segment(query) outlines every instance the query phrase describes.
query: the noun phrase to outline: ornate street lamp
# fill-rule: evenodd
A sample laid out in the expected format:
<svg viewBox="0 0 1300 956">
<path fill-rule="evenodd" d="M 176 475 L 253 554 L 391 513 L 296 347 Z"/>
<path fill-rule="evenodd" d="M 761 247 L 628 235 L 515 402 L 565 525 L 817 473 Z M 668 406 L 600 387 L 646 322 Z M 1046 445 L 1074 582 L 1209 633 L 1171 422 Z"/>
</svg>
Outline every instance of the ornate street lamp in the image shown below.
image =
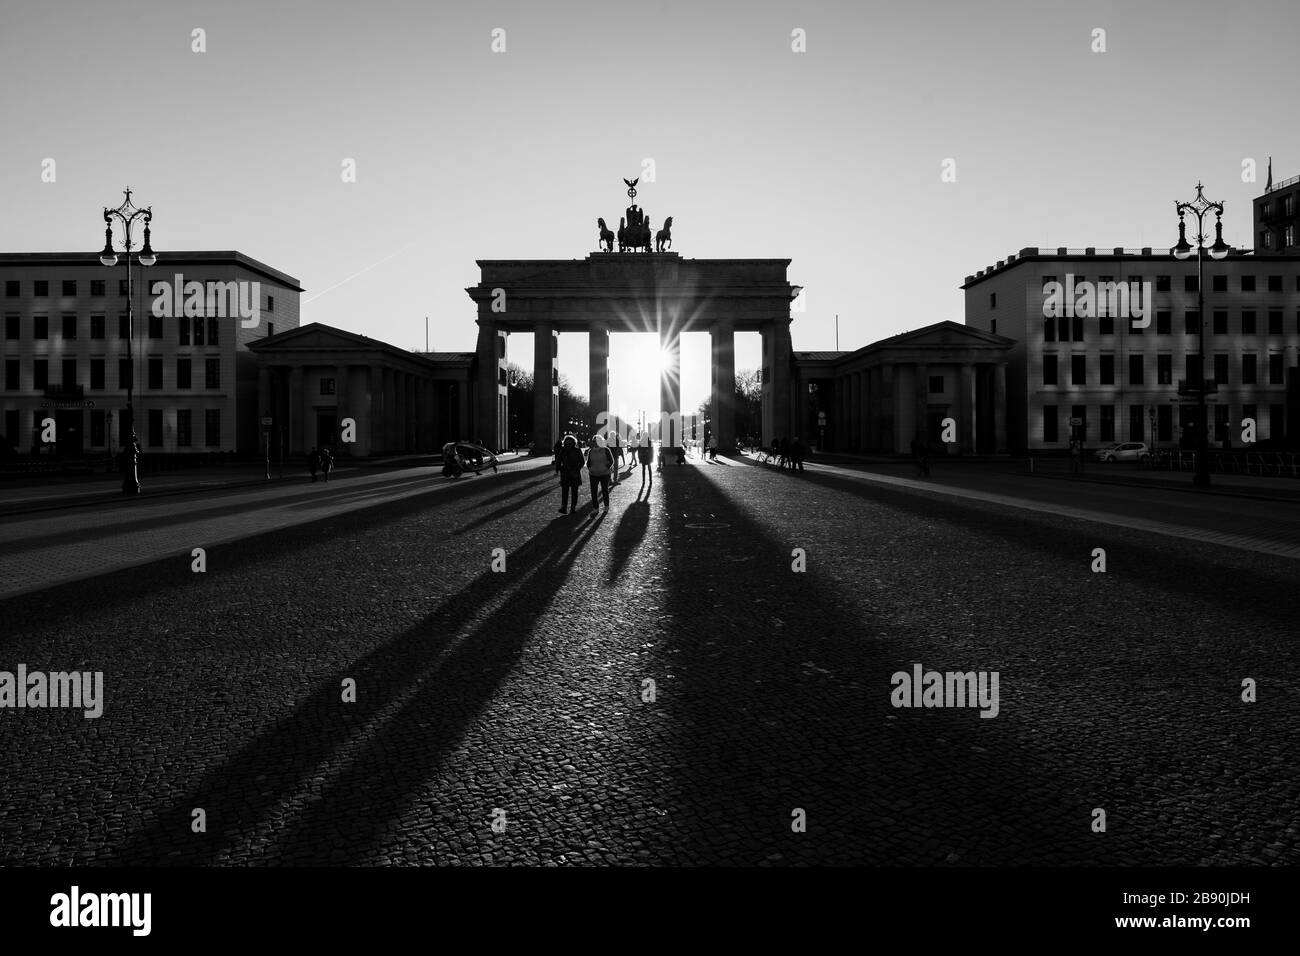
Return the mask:
<svg viewBox="0 0 1300 956">
<path fill-rule="evenodd" d="M 132 230 L 137 219 L 142 219 L 144 224 L 144 244 L 134 256 L 141 266 L 149 267 L 155 264 L 156 257 L 151 247 L 150 233 L 151 207 L 138 208 L 131 202 L 131 190 L 127 187 L 123 203 L 115 209 L 104 208 L 103 215 L 105 223 L 105 245 L 99 257 L 102 264 L 111 268 L 117 264 L 118 256 L 113 247 L 113 220 L 117 219 L 123 230 L 123 244 L 127 259 L 128 343 L 128 357 L 130 373 L 127 383 L 127 399 L 120 423 L 120 429 L 129 435 L 129 442 L 122 442 L 122 494 L 138 495 L 140 491 L 138 472 L 139 443 L 135 428 L 133 397 L 135 374 L 134 348 L 132 251 L 133 247 Z"/>
<path fill-rule="evenodd" d="M 1207 200 L 1202 193 L 1202 184 L 1197 182 L 1197 197 L 1189 202 L 1177 202 L 1176 207 L 1179 217 L 1179 242 L 1170 251 L 1177 260 L 1187 260 L 1192 253 L 1192 247 L 1186 240 L 1184 215 L 1189 213 L 1197 219 L 1197 229 L 1195 250 L 1198 263 L 1199 379 L 1195 384 L 1198 400 L 1198 413 L 1196 444 L 1196 462 L 1193 485 L 1208 486 L 1210 482 L 1208 455 L 1208 429 L 1206 397 L 1206 367 L 1203 262 L 1202 252 L 1206 240 L 1205 217 L 1212 210 L 1216 216 L 1216 236 L 1214 244 L 1206 250 L 1214 260 L 1223 260 L 1231 249 L 1223 240 L 1221 219 L 1225 204 Z"/>
</svg>

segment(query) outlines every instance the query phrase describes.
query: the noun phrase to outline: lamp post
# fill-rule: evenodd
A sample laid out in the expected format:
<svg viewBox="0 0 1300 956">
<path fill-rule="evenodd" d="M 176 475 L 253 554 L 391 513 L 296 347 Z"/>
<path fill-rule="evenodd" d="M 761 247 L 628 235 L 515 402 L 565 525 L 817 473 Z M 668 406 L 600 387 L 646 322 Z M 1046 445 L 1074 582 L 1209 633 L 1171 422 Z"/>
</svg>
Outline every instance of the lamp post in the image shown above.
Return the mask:
<svg viewBox="0 0 1300 956">
<path fill-rule="evenodd" d="M 1199 367 L 1199 380 L 1196 384 L 1198 401 L 1196 448 L 1196 462 L 1193 485 L 1205 487 L 1210 484 L 1208 457 L 1208 433 L 1206 391 L 1205 319 L 1204 312 L 1203 251 L 1206 238 L 1204 217 L 1212 210 L 1216 215 L 1216 236 L 1214 244 L 1206 250 L 1214 260 L 1223 260 L 1231 249 L 1223 242 L 1221 218 L 1224 210 L 1224 203 L 1208 201 L 1202 193 L 1202 184 L 1197 182 L 1197 197 L 1189 202 L 1175 202 L 1179 218 L 1179 242 L 1171 251 L 1175 259 L 1185 260 L 1191 256 L 1192 248 L 1186 239 L 1184 215 L 1189 213 L 1197 219 L 1196 252 L 1198 269 Z"/>
<path fill-rule="evenodd" d="M 142 219 L 144 224 L 143 245 L 135 256 L 140 265 L 147 267 L 154 265 L 156 258 L 150 243 L 151 207 L 138 208 L 131 202 L 131 190 L 127 187 L 123 203 L 115 209 L 104 208 L 103 215 L 105 225 L 105 245 L 99 257 L 102 264 L 111 268 L 117 264 L 118 256 L 113 247 L 113 222 L 115 218 L 121 225 L 127 262 L 128 336 L 128 365 L 130 373 L 127 382 L 127 399 L 119 428 L 130 436 L 129 442 L 122 442 L 122 494 L 138 495 L 141 489 L 137 470 L 139 445 L 135 429 L 133 397 L 135 375 L 133 309 L 133 277 L 131 265 L 133 244 L 132 233 L 136 219 Z"/>
</svg>

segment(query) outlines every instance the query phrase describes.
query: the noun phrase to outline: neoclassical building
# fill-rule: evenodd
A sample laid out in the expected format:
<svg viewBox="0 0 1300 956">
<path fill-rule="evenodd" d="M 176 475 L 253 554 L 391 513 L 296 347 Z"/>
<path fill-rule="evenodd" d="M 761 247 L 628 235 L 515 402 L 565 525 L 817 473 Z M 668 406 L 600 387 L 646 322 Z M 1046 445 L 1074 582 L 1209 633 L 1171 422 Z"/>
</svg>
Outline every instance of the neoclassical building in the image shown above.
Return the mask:
<svg viewBox="0 0 1300 956">
<path fill-rule="evenodd" d="M 793 359 L 795 409 L 793 434 L 823 449 L 843 452 L 908 453 L 913 439 L 920 436 L 935 450 L 945 449 L 952 454 L 999 454 L 1007 452 L 1007 371 L 1009 355 L 1015 343 L 1009 338 L 946 321 L 878 341 L 852 352 L 797 352 Z"/>
<path fill-rule="evenodd" d="M 287 456 L 299 456 L 312 447 L 332 447 L 338 457 L 360 457 L 435 452 L 446 442 L 469 437 L 472 353 L 415 353 L 352 332 L 314 323 L 248 345 L 257 360 L 258 424 L 265 440 L 269 433 L 273 459 L 282 445 Z"/>
</svg>

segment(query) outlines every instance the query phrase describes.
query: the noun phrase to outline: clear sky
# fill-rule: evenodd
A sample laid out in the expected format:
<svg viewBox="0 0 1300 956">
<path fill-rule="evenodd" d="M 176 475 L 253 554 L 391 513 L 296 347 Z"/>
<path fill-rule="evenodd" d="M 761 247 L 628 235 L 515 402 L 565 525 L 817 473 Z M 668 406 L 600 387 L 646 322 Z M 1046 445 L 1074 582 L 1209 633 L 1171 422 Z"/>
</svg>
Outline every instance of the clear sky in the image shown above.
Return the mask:
<svg viewBox="0 0 1300 956">
<path fill-rule="evenodd" d="M 98 250 L 103 205 L 116 205 L 126 184 L 153 210 L 156 249 L 237 249 L 301 279 L 304 317 L 422 350 L 426 314 L 433 349 L 473 349 L 474 307 L 463 290 L 477 281 L 476 258 L 581 258 L 596 248 L 596 217 L 615 225 L 627 201 L 622 183 L 654 160 L 654 182 L 643 179 L 638 200 L 657 226 L 674 216 L 674 249 L 687 257 L 790 257 L 790 280 L 808 291 L 792 330 L 796 349 L 833 349 L 836 312 L 842 349 L 963 314 L 962 277 L 1024 246 L 1163 246 L 1176 240 L 1174 200 L 1191 198 L 1199 178 L 1211 198 L 1226 200 L 1225 238 L 1250 244 L 1250 200 L 1261 190 L 1270 153 L 1276 179 L 1300 174 L 1300 126 L 1294 121 L 1300 6 L 1294 0 L 1093 2 L 1056 0 L 849 2 L 371 2 L 5 1 L 0 19 L 2 251 Z M 614 391 L 633 405 L 655 395 L 653 364 L 615 339 L 611 371 Z M 684 407 L 691 408 L 707 388 L 702 341 L 684 346 Z M 585 337 L 562 336 L 561 370 L 585 391 Z M 756 336 L 738 342 L 738 365 L 757 365 Z M 510 355 L 530 365 L 531 341 L 516 335 Z M 1242 182 L 1244 158 L 1258 161 L 1258 183 Z M 492 53 L 492 29 L 505 29 L 506 52 Z M 356 183 L 342 182 L 343 160 L 356 160 Z M 191 52 L 195 28 L 206 31 L 206 53 Z M 55 159 L 56 182 L 41 182 L 44 159 Z M 1093 52 L 1093 29 L 1105 29 L 1106 52 Z M 806 52 L 792 52 L 794 29 L 806 31 Z M 940 181 L 946 158 L 955 160 L 956 182 Z"/>
</svg>

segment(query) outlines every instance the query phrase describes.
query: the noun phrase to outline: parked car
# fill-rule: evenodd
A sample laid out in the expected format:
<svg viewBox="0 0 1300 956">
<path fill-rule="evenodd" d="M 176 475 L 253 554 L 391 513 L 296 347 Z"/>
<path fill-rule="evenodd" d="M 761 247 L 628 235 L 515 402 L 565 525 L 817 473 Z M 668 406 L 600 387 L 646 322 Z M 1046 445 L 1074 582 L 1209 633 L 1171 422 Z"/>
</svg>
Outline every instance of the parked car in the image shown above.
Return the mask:
<svg viewBox="0 0 1300 956">
<path fill-rule="evenodd" d="M 1123 442 L 1110 445 L 1097 450 L 1095 454 L 1096 460 L 1108 463 L 1124 461 L 1142 461 L 1150 457 L 1150 451 L 1147 445 L 1141 442 Z"/>
<path fill-rule="evenodd" d="M 476 475 L 484 468 L 490 467 L 496 473 L 498 463 L 496 455 L 481 446 L 466 442 L 454 442 L 443 445 L 444 475 L 454 471 L 457 476 L 461 471 L 473 471 Z M 454 461 L 455 467 L 450 467 Z"/>
</svg>

